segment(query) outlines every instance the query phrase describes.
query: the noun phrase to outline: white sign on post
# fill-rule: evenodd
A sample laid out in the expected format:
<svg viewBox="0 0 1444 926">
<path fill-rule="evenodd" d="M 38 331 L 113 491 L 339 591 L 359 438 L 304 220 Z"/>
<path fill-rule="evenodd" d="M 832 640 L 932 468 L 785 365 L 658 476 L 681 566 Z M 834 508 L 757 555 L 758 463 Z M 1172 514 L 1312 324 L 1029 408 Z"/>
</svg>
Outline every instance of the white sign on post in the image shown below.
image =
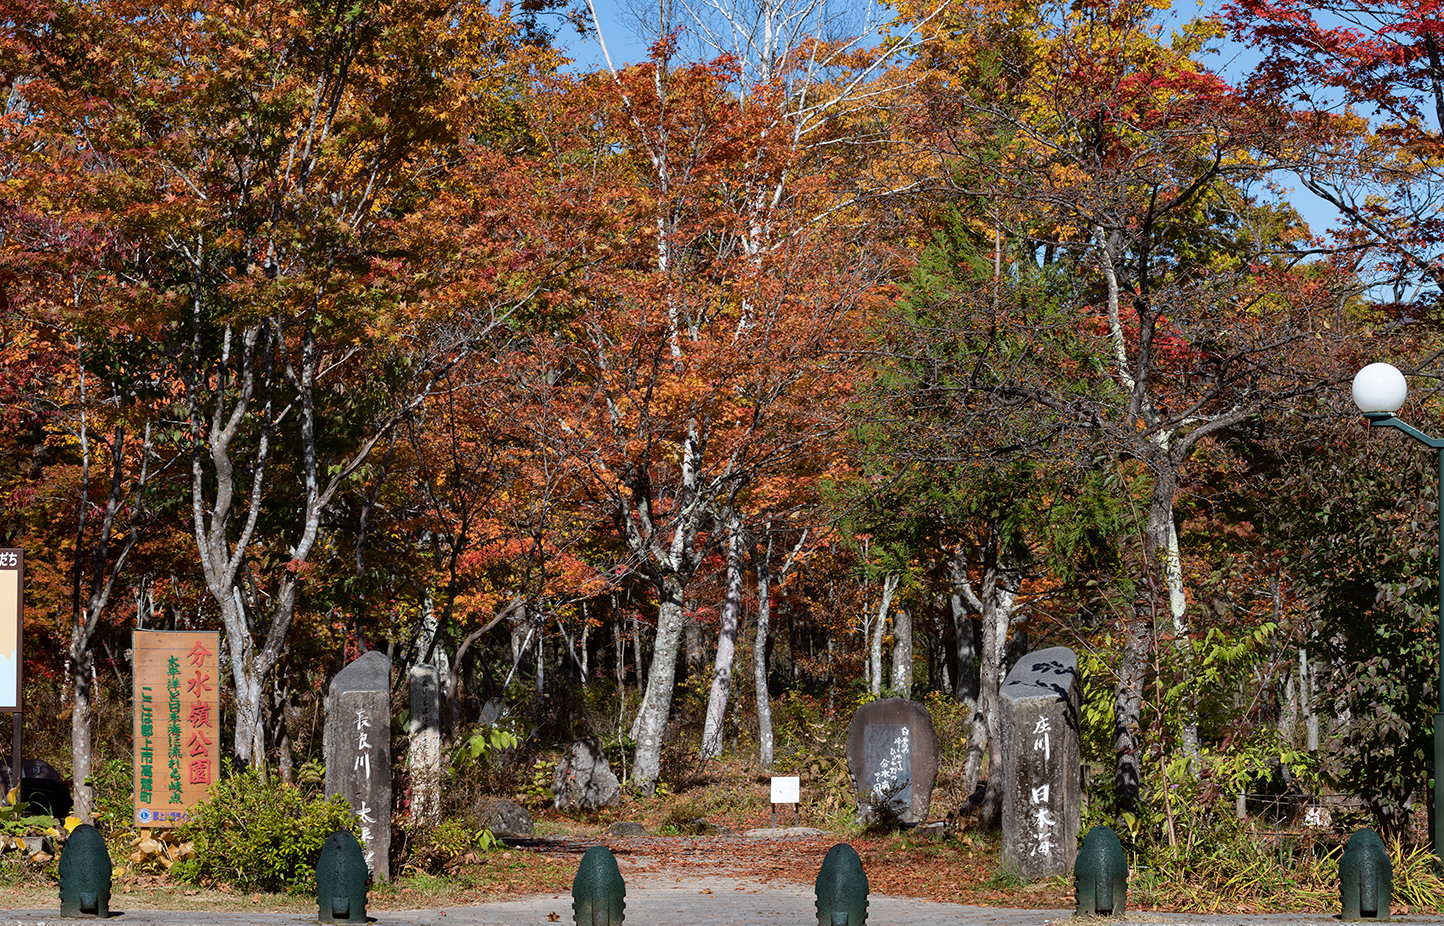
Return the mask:
<svg viewBox="0 0 1444 926">
<path fill-rule="evenodd" d="M 771 777 L 771 802 L 775 804 L 782 803 L 800 803 L 800 777 L 794 776 L 792 777 Z"/>
<path fill-rule="evenodd" d="M 772 819 L 774 827 L 776 823 L 776 805 L 789 803 L 794 805 L 795 826 L 800 823 L 800 777 L 796 776 L 788 777 L 771 777 L 771 786 Z"/>
</svg>

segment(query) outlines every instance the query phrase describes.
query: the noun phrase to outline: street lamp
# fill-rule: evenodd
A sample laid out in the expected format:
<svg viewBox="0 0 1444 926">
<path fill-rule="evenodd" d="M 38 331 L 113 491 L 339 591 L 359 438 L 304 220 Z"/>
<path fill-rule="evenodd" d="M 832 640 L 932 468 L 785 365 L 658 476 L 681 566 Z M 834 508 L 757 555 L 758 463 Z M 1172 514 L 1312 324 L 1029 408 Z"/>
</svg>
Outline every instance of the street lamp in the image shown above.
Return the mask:
<svg viewBox="0 0 1444 926">
<path fill-rule="evenodd" d="M 1434 787 L 1430 814 L 1435 855 L 1444 863 L 1444 799 L 1444 440 L 1432 438 L 1397 418 L 1395 414 L 1403 404 L 1407 395 L 1407 383 L 1402 373 L 1388 363 L 1372 363 L 1361 369 L 1353 380 L 1352 392 L 1355 403 L 1373 427 L 1390 427 L 1402 431 L 1435 451 L 1438 464 L 1439 572 L 1439 637 L 1441 649 L 1439 691 L 1439 707 L 1434 720 Z"/>
</svg>

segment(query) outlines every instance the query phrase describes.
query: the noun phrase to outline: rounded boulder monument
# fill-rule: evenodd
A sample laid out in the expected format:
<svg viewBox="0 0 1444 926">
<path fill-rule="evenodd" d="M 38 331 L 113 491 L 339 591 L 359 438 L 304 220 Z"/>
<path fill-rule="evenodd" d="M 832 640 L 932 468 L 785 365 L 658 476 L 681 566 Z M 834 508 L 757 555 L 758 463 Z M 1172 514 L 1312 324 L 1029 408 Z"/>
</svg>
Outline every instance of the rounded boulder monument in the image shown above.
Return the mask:
<svg viewBox="0 0 1444 926">
<path fill-rule="evenodd" d="M 850 723 L 846 749 L 847 762 L 859 806 L 859 820 L 864 823 L 896 823 L 915 825 L 926 821 L 938 766 L 937 738 L 927 708 L 920 703 L 900 698 L 890 698 L 867 703 L 856 711 Z"/>
</svg>

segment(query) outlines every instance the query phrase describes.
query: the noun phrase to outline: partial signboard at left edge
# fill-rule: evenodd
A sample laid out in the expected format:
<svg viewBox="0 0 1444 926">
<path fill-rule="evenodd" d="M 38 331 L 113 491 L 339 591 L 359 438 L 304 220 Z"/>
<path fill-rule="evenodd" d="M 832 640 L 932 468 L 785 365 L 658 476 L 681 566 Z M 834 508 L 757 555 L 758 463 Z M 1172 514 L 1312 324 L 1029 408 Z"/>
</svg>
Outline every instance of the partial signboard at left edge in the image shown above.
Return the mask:
<svg viewBox="0 0 1444 926">
<path fill-rule="evenodd" d="M 18 549 L 0 549 L 0 712 L 17 712 L 21 710 L 23 673 L 23 645 L 24 553 Z"/>
</svg>

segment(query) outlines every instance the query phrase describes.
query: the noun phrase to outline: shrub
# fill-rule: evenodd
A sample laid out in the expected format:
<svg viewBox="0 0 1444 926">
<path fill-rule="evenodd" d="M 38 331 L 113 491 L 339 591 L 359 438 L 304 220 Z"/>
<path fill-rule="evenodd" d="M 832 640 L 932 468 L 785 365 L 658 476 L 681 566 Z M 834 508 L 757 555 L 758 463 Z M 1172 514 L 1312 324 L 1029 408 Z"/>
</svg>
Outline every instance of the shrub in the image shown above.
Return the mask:
<svg viewBox="0 0 1444 926">
<path fill-rule="evenodd" d="M 212 788 L 209 799 L 192 810 L 192 820 L 181 827 L 178 836 L 194 842 L 195 856 L 171 867 L 172 876 L 192 883 L 222 881 L 244 891 L 307 893 L 315 890 L 315 865 L 325 841 L 332 832 L 343 829 L 359 835 L 358 821 L 344 798 L 337 796 L 327 800 L 271 779 L 263 781 L 254 769 L 234 775 L 228 771 Z"/>
</svg>

